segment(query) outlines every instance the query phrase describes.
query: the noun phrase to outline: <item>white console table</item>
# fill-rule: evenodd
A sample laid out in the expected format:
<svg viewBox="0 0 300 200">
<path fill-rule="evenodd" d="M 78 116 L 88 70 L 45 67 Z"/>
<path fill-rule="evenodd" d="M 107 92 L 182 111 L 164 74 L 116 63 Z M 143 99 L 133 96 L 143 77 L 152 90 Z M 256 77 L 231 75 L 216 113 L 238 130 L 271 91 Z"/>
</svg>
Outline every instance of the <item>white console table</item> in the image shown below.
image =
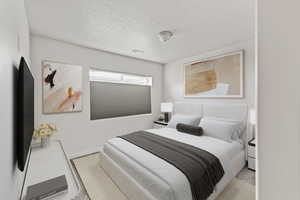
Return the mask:
<svg viewBox="0 0 300 200">
<path fill-rule="evenodd" d="M 28 186 L 42 182 L 65 174 L 67 180 L 68 186 L 68 190 L 64 193 L 47 199 L 56 200 L 87 200 L 84 190 L 81 186 L 79 180 L 76 175 L 70 162 L 64 151 L 62 143 L 58 140 L 52 140 L 48 146 L 42 148 L 40 147 L 35 147 L 31 149 L 31 155 L 29 161 L 28 168 L 22 193 L 21 200 L 25 200 L 26 195 Z"/>
</svg>

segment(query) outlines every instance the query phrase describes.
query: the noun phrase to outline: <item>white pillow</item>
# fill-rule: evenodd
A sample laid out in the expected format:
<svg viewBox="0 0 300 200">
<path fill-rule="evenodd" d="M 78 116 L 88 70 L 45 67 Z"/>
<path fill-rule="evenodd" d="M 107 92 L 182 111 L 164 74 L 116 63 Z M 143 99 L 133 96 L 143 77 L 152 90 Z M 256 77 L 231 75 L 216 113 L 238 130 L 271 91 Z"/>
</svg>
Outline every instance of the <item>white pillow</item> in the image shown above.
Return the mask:
<svg viewBox="0 0 300 200">
<path fill-rule="evenodd" d="M 244 123 L 240 121 L 229 120 L 220 118 L 203 117 L 200 122 L 199 126 L 203 128 L 203 135 L 210 136 L 216 138 L 221 139 L 228 142 L 232 142 L 234 140 L 238 140 L 240 137 L 244 129 Z"/>
<path fill-rule="evenodd" d="M 207 117 L 207 118 L 217 120 L 228 122 L 235 123 L 236 125 L 236 131 L 234 131 L 232 138 L 233 140 L 240 139 L 242 137 L 242 133 L 243 134 L 246 127 L 246 126 L 245 122 L 237 120 L 224 118 L 211 117 Z"/>
<path fill-rule="evenodd" d="M 178 123 L 182 123 L 195 126 L 199 126 L 198 125 L 200 121 L 201 117 L 197 116 L 184 115 L 180 114 L 176 114 L 174 115 L 173 115 L 170 121 L 167 126 L 169 128 L 176 128 L 176 127 Z"/>
</svg>

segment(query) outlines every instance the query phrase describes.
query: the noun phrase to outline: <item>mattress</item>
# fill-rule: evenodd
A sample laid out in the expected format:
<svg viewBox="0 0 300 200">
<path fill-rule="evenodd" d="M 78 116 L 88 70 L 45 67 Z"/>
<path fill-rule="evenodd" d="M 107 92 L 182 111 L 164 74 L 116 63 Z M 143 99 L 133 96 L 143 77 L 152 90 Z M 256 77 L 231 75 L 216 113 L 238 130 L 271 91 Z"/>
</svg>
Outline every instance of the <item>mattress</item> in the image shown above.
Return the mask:
<svg viewBox="0 0 300 200">
<path fill-rule="evenodd" d="M 185 175 L 175 167 L 167 162 L 148 152 L 120 138 L 113 138 L 104 145 L 103 153 L 111 159 L 130 176 L 142 187 L 152 195 L 155 199 L 164 200 L 192 200 L 192 196 L 189 183 Z M 241 169 L 245 163 L 245 156 L 244 147 L 238 142 L 229 143 L 218 139 L 206 136 L 195 136 L 178 132 L 176 129 L 170 128 L 164 128 L 162 129 L 149 129 L 148 132 L 189 144 L 207 151 L 218 157 L 224 169 L 225 173 L 221 181 L 217 185 L 213 194 L 208 198 L 211 200 L 215 198 L 225 187 Z"/>
</svg>

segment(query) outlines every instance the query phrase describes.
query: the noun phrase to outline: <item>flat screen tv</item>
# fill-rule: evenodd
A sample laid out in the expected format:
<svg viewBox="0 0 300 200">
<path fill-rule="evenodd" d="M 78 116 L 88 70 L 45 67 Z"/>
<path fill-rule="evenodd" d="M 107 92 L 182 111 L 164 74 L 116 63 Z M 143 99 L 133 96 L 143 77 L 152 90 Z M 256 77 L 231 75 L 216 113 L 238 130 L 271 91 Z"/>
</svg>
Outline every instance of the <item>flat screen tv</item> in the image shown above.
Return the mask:
<svg viewBox="0 0 300 200">
<path fill-rule="evenodd" d="M 18 168 L 23 172 L 25 167 L 30 147 L 34 129 L 34 79 L 26 62 L 23 56 L 20 61 L 18 77 L 18 81 L 17 110 L 17 150 Z"/>
</svg>

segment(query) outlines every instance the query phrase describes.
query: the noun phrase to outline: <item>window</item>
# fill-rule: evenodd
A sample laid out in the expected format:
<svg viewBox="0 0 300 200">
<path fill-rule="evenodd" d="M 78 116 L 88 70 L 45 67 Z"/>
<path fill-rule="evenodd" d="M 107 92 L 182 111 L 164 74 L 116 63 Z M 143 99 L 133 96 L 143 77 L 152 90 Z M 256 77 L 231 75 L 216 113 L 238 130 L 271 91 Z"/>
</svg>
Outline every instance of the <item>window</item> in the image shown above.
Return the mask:
<svg viewBox="0 0 300 200">
<path fill-rule="evenodd" d="M 151 95 L 152 77 L 148 76 L 144 76 L 124 73 L 104 71 L 91 69 L 89 74 L 90 78 L 91 119 L 92 120 L 109 118 L 133 115 L 143 114 L 147 114 L 151 113 Z"/>
<path fill-rule="evenodd" d="M 139 85 L 152 86 L 152 77 L 146 76 L 134 75 L 122 73 L 112 72 L 96 70 L 90 70 L 90 81 L 95 81 L 102 82 L 113 83 L 128 84 Z"/>
</svg>

